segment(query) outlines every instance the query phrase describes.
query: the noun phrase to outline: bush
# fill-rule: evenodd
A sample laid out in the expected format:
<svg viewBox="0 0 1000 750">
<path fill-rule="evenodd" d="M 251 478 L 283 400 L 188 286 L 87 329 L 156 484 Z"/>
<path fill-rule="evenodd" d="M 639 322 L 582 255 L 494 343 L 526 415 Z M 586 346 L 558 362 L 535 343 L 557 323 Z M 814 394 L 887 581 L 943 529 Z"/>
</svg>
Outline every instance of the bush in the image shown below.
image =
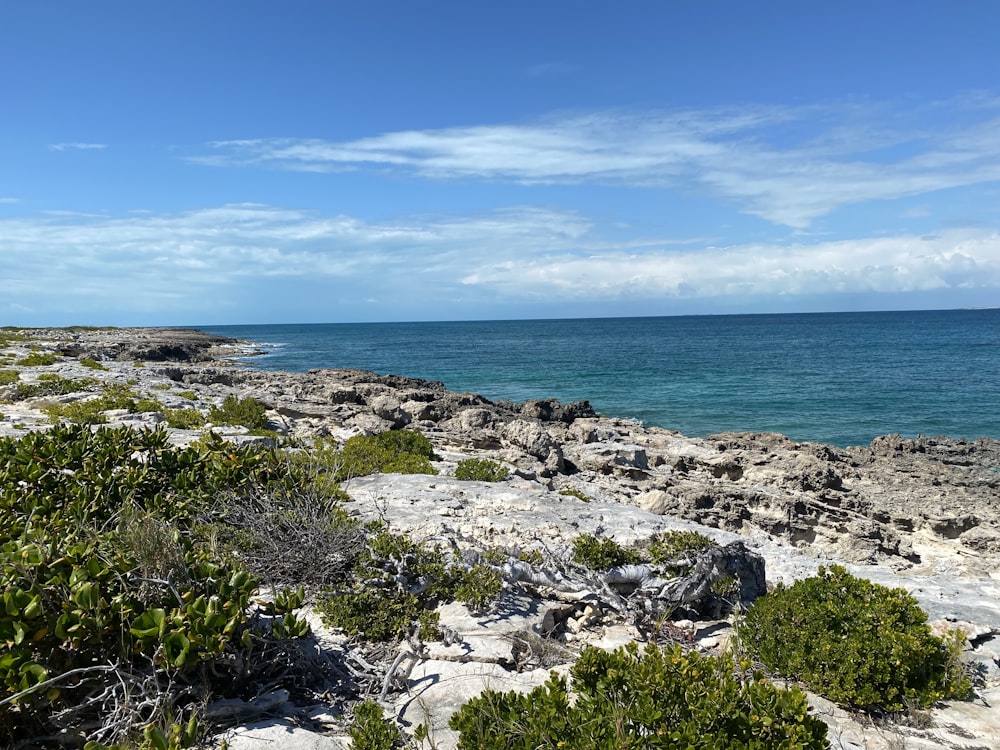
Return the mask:
<svg viewBox="0 0 1000 750">
<path fill-rule="evenodd" d="M 90 390 L 99 382 L 92 378 L 85 378 L 73 379 L 63 378 L 53 373 L 42 373 L 34 383 L 18 382 L 11 400 L 16 401 L 32 398 L 63 395 Z"/>
<path fill-rule="evenodd" d="M 381 707 L 373 701 L 366 701 L 355 707 L 353 719 L 348 731 L 352 742 L 351 747 L 355 750 L 390 750 L 402 746 L 403 742 L 402 734 L 396 725 L 385 718 Z"/>
<path fill-rule="evenodd" d="M 670 530 L 663 533 L 651 541 L 648 551 L 651 560 L 654 564 L 663 565 L 687 557 L 692 556 L 709 547 L 717 546 L 713 540 L 705 535 L 695 531 Z"/>
<path fill-rule="evenodd" d="M 915 599 L 902 589 L 891 589 L 848 574 L 840 565 L 827 568 L 821 567 L 817 576 L 799 581 L 787 588 L 780 584 L 774 592 L 756 601 L 739 627 L 738 636 L 749 652 L 774 673 L 799 680 L 817 692 L 838 703 L 853 708 L 898 711 L 913 704 L 925 707 L 944 698 L 965 698 L 972 686 L 956 665 L 948 644 L 932 633 Z"/>
<path fill-rule="evenodd" d="M 411 430 L 387 431 L 376 435 L 356 435 L 347 440 L 337 457 L 340 465 L 336 473 L 337 481 L 344 481 L 356 476 L 364 476 L 374 473 L 437 474 L 430 462 L 435 457 L 432 444 L 421 432 Z"/>
<path fill-rule="evenodd" d="M 498 482 L 504 481 L 510 475 L 507 467 L 500 463 L 485 459 L 470 458 L 459 462 L 455 471 L 455 477 L 460 480 L 469 481 Z"/>
<path fill-rule="evenodd" d="M 10 369 L 0 370 L 0 385 L 8 385 L 19 381 L 19 375 L 18 371 Z"/>
<path fill-rule="evenodd" d="M 167 425 L 172 428 L 179 429 L 197 429 L 205 425 L 206 421 L 205 416 L 197 409 L 190 408 L 186 409 L 168 409 L 163 412 L 166 418 Z"/>
<path fill-rule="evenodd" d="M 92 369 L 103 371 L 108 369 L 105 366 L 93 358 L 87 357 L 82 357 L 79 361 L 82 366 Z"/>
<path fill-rule="evenodd" d="M 637 563 L 641 561 L 640 555 L 634 550 L 626 549 L 610 538 L 600 539 L 592 535 L 581 535 L 573 540 L 573 561 L 594 570 L 604 570 L 621 565 Z"/>
<path fill-rule="evenodd" d="M 35 351 L 30 353 L 16 362 L 18 366 L 30 367 L 51 365 L 55 363 L 57 359 L 56 355 L 49 353 L 45 353 Z"/>
<path fill-rule="evenodd" d="M 558 490 L 558 494 L 562 496 L 567 496 L 576 498 L 584 502 L 591 502 L 592 499 L 582 491 L 576 488 L 566 488 Z"/>
<path fill-rule="evenodd" d="M 107 420 L 102 412 L 121 409 L 134 413 L 162 411 L 163 405 L 155 399 L 142 397 L 125 384 L 107 384 L 101 395 L 91 399 L 64 404 L 50 404 L 42 410 L 55 422 L 64 419 L 76 424 L 104 424 Z"/>
<path fill-rule="evenodd" d="M 172 733 L 170 718 L 186 721 L 195 712 L 194 695 L 244 689 L 252 676 L 244 668 L 251 647 L 259 654 L 264 644 L 248 607 L 257 580 L 237 564 L 215 560 L 192 538 L 192 522 L 221 490 L 234 491 L 279 479 L 280 465 L 271 455 L 224 444 L 182 449 L 170 447 L 166 432 L 57 426 L 47 432 L 0 440 L 0 639 L 6 646 L 0 657 L 0 746 L 25 746 L 33 738 L 58 735 L 67 745 L 135 740 L 141 725 L 162 720 Z M 278 605 L 266 614 L 274 617 L 273 639 L 302 635 L 306 625 Z M 287 611 L 302 599 L 278 593 Z"/>
<path fill-rule="evenodd" d="M 230 395 L 225 398 L 221 407 L 213 406 L 208 413 L 208 420 L 216 424 L 238 426 L 242 426 L 252 430 L 263 430 L 267 428 L 266 408 L 260 401 L 249 397 L 241 399 Z"/>
<path fill-rule="evenodd" d="M 437 613 L 433 609 L 437 604 L 460 600 L 476 611 L 481 611 L 499 596 L 503 586 L 500 575 L 490 565 L 477 565 L 466 571 L 461 565 L 449 561 L 448 555 L 438 547 L 417 544 L 407 535 L 397 535 L 382 529 L 370 534 L 364 552 L 357 557 L 349 580 L 341 590 L 325 592 L 317 606 L 327 622 L 349 634 L 373 641 L 388 641 L 404 637 L 419 627 L 423 638 L 430 640 L 439 637 Z"/>
<path fill-rule="evenodd" d="M 803 692 L 778 688 L 730 659 L 683 652 L 678 645 L 662 651 L 650 643 L 641 654 L 635 643 L 611 653 L 594 648 L 586 649 L 572 668 L 572 684 L 556 674 L 529 694 L 486 692 L 463 705 L 450 721 L 450 727 L 460 733 L 458 750 L 534 750 L 538 748 L 572 750 L 666 749 L 723 750 L 730 748 L 798 748 L 807 750 L 826 748 L 827 726 L 809 713 Z"/>
</svg>

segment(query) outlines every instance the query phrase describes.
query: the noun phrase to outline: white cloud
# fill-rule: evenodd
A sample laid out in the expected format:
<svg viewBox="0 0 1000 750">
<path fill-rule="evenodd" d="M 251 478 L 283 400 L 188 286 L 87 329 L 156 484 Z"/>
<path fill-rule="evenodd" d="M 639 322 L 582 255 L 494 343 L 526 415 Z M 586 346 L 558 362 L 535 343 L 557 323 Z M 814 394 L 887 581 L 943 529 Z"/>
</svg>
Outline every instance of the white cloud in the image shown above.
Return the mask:
<svg viewBox="0 0 1000 750">
<path fill-rule="evenodd" d="M 467 179 L 511 181 L 528 185 L 595 183 L 709 193 L 736 204 L 744 212 L 797 229 L 842 206 L 874 200 L 898 198 L 1000 180 L 1000 120 L 995 115 L 996 102 L 979 98 L 954 100 L 952 124 L 933 127 L 926 111 L 939 105 L 908 111 L 885 103 L 790 107 L 721 108 L 653 113 L 602 112 L 552 118 L 532 124 L 498 124 L 416 131 L 398 131 L 350 141 L 287 138 L 212 142 L 213 153 L 191 159 L 198 163 L 219 166 L 248 165 L 287 170 L 338 171 L 364 168 L 406 170 L 430 179 Z"/>
<path fill-rule="evenodd" d="M 345 300 L 378 299 L 442 309 L 459 300 L 568 302 L 655 299 L 760 298 L 841 294 L 1000 289 L 1000 235 L 978 228 L 950 229 L 932 236 L 908 235 L 833 241 L 746 244 L 715 248 L 697 240 L 641 238 L 613 242 L 605 239 L 604 228 L 577 213 L 518 207 L 472 216 L 420 216 L 382 222 L 255 204 L 235 204 L 175 214 L 129 214 L 122 217 L 52 216 L 0 220 L 1 297 L 8 304 L 43 310 L 85 309 L 163 312 L 163 317 L 193 316 L 273 291 L 272 306 L 323 304 L 323 300 L 303 300 L 301 287 L 321 283 Z"/>
<path fill-rule="evenodd" d="M 53 144 L 49 145 L 49 150 L 54 151 L 79 150 L 102 150 L 107 148 L 107 144 L 79 142 L 65 142 L 61 143 Z"/>
<path fill-rule="evenodd" d="M 18 203 L 19 199 L 11 197 L 0 197 L 0 204 L 11 204 Z"/>
<path fill-rule="evenodd" d="M 623 250 L 580 257 L 566 253 L 485 264 L 464 279 L 466 283 L 527 296 L 553 295 L 566 299 L 584 299 L 760 297 L 870 293 L 891 294 L 937 290 L 1000 288 L 1000 235 L 955 230 L 929 237 L 903 236 L 785 245 L 762 244 L 633 253 Z"/>
</svg>

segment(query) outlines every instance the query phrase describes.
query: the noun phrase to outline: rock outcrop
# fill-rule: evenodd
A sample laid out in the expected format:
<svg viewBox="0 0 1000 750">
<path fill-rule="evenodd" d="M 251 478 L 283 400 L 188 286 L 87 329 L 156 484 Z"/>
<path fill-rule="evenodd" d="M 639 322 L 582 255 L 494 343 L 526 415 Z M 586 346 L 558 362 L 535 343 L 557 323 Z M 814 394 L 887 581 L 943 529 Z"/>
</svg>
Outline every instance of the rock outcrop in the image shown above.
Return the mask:
<svg viewBox="0 0 1000 750">
<path fill-rule="evenodd" d="M 135 389 L 172 409 L 193 408 L 205 412 L 231 395 L 258 398 L 267 408 L 270 428 L 297 441 L 417 428 L 433 442 L 440 476 L 380 475 L 357 478 L 346 484 L 357 513 L 382 518 L 422 539 L 535 549 L 548 553 L 566 549 L 576 535 L 589 532 L 629 544 L 666 529 L 698 529 L 723 544 L 740 542 L 766 561 L 768 581 L 789 581 L 813 574 L 819 565 L 833 561 L 882 584 L 907 587 L 936 621 L 964 628 L 971 642 L 965 658 L 980 665 L 987 680 L 982 697 L 1000 703 L 1000 524 L 1000 440 L 881 436 L 866 447 L 837 448 L 766 433 L 727 433 L 701 438 L 596 414 L 587 402 L 564 405 L 550 399 L 513 403 L 448 390 L 442 382 L 355 370 L 313 370 L 304 373 L 260 372 L 221 357 L 246 355 L 254 347 L 190 330 L 111 330 L 33 331 L 30 340 L 6 345 L 12 362 L 27 354 L 31 344 L 61 356 L 51 365 L 18 368 L 20 384 L 38 384 L 47 372 L 66 380 L 87 378 L 118 383 L 136 380 Z M 450 705 L 465 699 L 450 686 L 463 685 L 471 696 L 486 685 L 531 687 L 572 656 L 561 653 L 552 664 L 534 653 L 533 635 L 558 622 L 567 648 L 588 642 L 614 646 L 642 636 L 632 625 L 607 616 L 591 601 L 564 600 L 511 602 L 503 617 L 478 618 L 454 611 L 446 619 L 469 643 L 461 658 L 442 646 L 418 663 L 394 705 L 397 715 L 410 723 L 430 722 L 439 748 L 454 746 L 446 724 Z M 938 735 L 900 730 L 904 747 L 994 747 L 1000 720 L 990 708 L 964 704 L 936 713 L 940 724 L 977 723 L 974 740 L 944 729 Z M 48 426 L 44 404 L 92 398 L 94 390 L 20 399 L 13 384 L 0 388 L 0 434 L 17 435 Z M 500 484 L 462 482 L 450 477 L 458 460 L 481 456 L 510 464 L 513 477 Z M 846 716 L 816 700 L 838 726 L 843 747 L 890 747 Z M 725 639 L 726 623 L 691 624 L 691 642 L 712 649 Z M 109 413 L 112 422 L 154 426 L 163 422 L 160 413 Z M 216 428 L 233 441 L 265 440 L 238 428 Z M 286 736 L 286 724 L 258 726 L 262 736 Z M 174 442 L 183 443 L 199 437 L 198 430 L 171 430 Z M 83 366 L 80 357 L 96 358 L 105 369 Z M 246 747 L 245 732 L 231 746 Z"/>
</svg>

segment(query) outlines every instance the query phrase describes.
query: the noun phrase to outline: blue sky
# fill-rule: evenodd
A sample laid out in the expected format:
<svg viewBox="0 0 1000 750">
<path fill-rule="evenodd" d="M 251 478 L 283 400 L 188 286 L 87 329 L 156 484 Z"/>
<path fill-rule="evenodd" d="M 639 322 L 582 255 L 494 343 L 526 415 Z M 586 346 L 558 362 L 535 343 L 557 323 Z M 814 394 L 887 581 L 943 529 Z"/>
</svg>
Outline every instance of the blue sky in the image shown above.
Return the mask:
<svg viewBox="0 0 1000 750">
<path fill-rule="evenodd" d="M 22 325 L 103 324 L 131 325 L 426 320 L 932 308 L 1000 305 L 1000 6 L 994 2 L 562 2 L 266 2 L 259 0 L 153 3 L 0 0 L 0 323 Z"/>
</svg>

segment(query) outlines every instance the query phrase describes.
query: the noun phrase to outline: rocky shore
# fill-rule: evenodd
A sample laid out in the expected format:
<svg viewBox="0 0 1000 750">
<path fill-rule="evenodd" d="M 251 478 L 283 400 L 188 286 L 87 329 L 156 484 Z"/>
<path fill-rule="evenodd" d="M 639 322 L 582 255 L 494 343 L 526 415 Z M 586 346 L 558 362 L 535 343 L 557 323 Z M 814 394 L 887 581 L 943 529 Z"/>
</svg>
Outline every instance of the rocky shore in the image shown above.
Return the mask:
<svg viewBox="0 0 1000 750">
<path fill-rule="evenodd" d="M 0 386 L 0 435 L 15 436 L 51 425 L 51 404 L 70 404 L 94 398 L 94 383 L 121 383 L 169 408 L 207 411 L 232 395 L 256 398 L 267 407 L 268 428 L 292 444 L 397 429 L 417 429 L 434 443 L 438 476 L 379 474 L 353 479 L 345 486 L 357 514 L 381 518 L 421 539 L 551 550 L 565 549 L 579 533 L 599 534 L 627 544 L 665 529 L 695 529 L 723 543 L 739 539 L 765 558 L 768 584 L 812 575 L 821 564 L 842 563 L 855 575 L 909 590 L 940 628 L 961 627 L 969 637 L 964 657 L 982 676 L 976 699 L 934 708 L 931 726 L 876 726 L 815 697 L 814 708 L 830 724 L 833 747 L 1000 748 L 1000 653 L 1000 440 L 881 436 L 868 446 L 842 449 L 768 433 L 727 433 L 700 438 L 596 414 L 587 402 L 494 402 L 478 394 L 450 392 L 442 383 L 355 370 L 314 370 L 306 373 L 260 372 L 233 359 L 253 352 L 253 345 L 179 329 L 26 330 L 0 344 L 1 370 L 17 371 L 17 379 Z M 616 646 L 642 637 L 633 627 L 584 603 L 555 598 L 511 603 L 503 616 L 474 617 L 455 604 L 443 615 L 449 626 L 464 635 L 465 649 L 435 645 L 409 676 L 408 690 L 398 695 L 393 709 L 405 724 L 428 723 L 439 749 L 455 744 L 446 719 L 462 702 L 488 685 L 499 690 L 541 684 L 553 663 L 517 670 L 517 633 L 537 631 L 547 621 L 562 624 L 564 653 L 555 663 L 571 661 L 574 650 L 586 644 Z M 302 747 L 342 747 L 335 718 L 312 706 L 309 720 L 276 697 L 275 717 L 230 736 L 229 748 L 248 748 L 278 737 L 288 748 L 301 734 Z M 451 476 L 459 460 L 484 457 L 511 466 L 512 476 L 502 483 L 462 482 Z M 683 621 L 694 647 L 709 651 L 724 645 L 730 631 L 728 621 Z M 107 413 L 110 424 L 164 426 L 162 411 Z M 31 385 L 58 379 L 91 383 L 80 390 L 26 397 Z M 272 441 L 241 428 L 214 426 L 216 432 L 239 443 Z M 316 623 L 317 648 L 343 649 L 343 641 Z M 178 445 L 198 438 L 208 427 L 169 430 Z M 31 353 L 50 356 L 20 365 Z"/>
</svg>

